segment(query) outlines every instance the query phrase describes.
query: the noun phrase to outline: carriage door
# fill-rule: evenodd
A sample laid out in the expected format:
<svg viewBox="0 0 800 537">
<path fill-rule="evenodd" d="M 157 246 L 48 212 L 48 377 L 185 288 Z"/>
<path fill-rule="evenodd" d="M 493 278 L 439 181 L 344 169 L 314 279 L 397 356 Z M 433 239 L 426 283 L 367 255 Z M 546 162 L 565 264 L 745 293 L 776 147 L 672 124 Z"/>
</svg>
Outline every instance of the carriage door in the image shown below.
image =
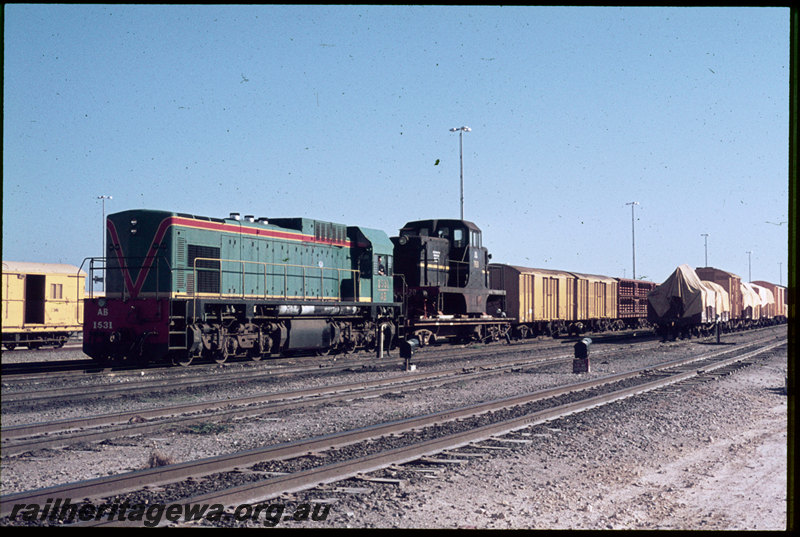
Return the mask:
<svg viewBox="0 0 800 537">
<path fill-rule="evenodd" d="M 25 279 L 25 324 L 44 324 L 45 314 L 44 316 L 45 298 L 45 275 L 32 275 L 28 274 Z"/>
</svg>

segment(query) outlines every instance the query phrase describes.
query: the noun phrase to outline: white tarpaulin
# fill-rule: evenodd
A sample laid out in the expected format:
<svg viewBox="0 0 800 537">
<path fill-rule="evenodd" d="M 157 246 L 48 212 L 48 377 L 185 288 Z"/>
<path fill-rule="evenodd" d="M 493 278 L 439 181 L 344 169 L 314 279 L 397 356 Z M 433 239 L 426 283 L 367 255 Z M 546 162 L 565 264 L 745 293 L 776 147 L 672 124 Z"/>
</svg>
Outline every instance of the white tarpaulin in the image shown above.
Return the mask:
<svg viewBox="0 0 800 537">
<path fill-rule="evenodd" d="M 776 315 L 776 301 L 773 292 L 769 289 L 760 285 L 751 283 L 750 285 L 758 294 L 761 300 L 762 316 L 772 316 Z"/>
<path fill-rule="evenodd" d="M 672 275 L 660 285 L 655 287 L 648 295 L 648 301 L 659 318 L 665 318 L 688 319 L 694 316 L 700 316 L 700 322 L 715 322 L 717 313 L 721 316 L 720 320 L 727 320 L 730 308 L 728 295 L 721 286 L 712 282 L 701 281 L 694 270 L 685 264 L 678 267 Z"/>
<path fill-rule="evenodd" d="M 730 300 L 729 295 L 721 285 L 714 282 L 701 280 L 701 282 L 714 296 L 713 302 L 708 302 L 706 310 L 707 318 L 703 318 L 703 322 L 714 322 L 718 314 L 719 321 L 726 322 L 730 320 Z M 713 305 L 713 311 L 711 308 Z"/>
<path fill-rule="evenodd" d="M 760 318 L 762 301 L 759 295 L 749 282 L 741 282 L 742 300 L 742 316 L 745 318 L 756 319 Z"/>
</svg>

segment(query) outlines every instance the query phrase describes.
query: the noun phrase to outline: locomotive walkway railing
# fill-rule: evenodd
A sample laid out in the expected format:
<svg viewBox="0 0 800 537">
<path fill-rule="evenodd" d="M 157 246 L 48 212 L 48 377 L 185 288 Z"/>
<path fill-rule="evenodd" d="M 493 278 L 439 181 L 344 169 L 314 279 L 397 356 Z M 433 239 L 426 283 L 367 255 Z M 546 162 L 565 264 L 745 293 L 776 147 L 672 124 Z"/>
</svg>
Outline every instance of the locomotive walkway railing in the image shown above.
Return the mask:
<svg viewBox="0 0 800 537">
<path fill-rule="evenodd" d="M 108 266 L 106 258 L 86 258 L 80 268 L 89 260 L 89 278 L 93 283 L 96 273 L 102 274 L 97 281 L 106 281 L 110 273 L 119 273 L 120 287 L 123 299 L 130 293 L 123 281 L 122 272 L 142 270 L 148 265 L 155 278 L 155 291 L 147 289 L 141 295 L 157 298 L 162 293 L 167 296 L 184 286 L 188 296 L 195 297 L 207 294 L 255 298 L 279 298 L 285 300 L 319 300 L 342 301 L 344 295 L 355 302 L 360 301 L 360 270 L 339 268 L 204 257 L 194 258 L 192 268 L 172 268 L 166 259 L 159 256 L 146 262 L 147 258 L 137 259 L 140 263 L 133 262 L 135 258 L 127 258 L 124 266 Z M 166 280 L 173 289 L 162 290 L 162 262 L 170 276 Z M 93 284 L 89 286 L 88 298 L 94 298 Z M 234 283 L 228 292 L 224 292 L 223 285 Z M 352 290 L 347 286 L 352 283 Z"/>
<path fill-rule="evenodd" d="M 193 295 L 204 292 L 198 288 L 200 272 L 217 274 L 218 280 L 218 288 L 209 292 L 245 297 L 307 300 L 312 299 L 342 301 L 343 282 L 352 282 L 352 300 L 358 302 L 360 295 L 360 271 L 353 269 L 345 269 L 334 267 L 319 267 L 291 264 L 261 262 L 215 258 L 206 258 L 196 257 L 193 263 L 192 272 L 193 282 L 191 291 L 187 283 L 187 293 Z M 240 285 L 240 292 L 223 292 L 222 286 L 224 281 L 231 281 L 230 277 L 235 277 Z M 290 293 L 292 280 L 299 280 L 299 294 Z M 197 266 L 209 262 L 215 264 L 216 268 Z M 247 291 L 248 282 L 254 287 L 249 294 Z M 313 289 L 318 281 L 319 289 Z M 251 292 L 261 288 L 262 292 Z M 239 266 L 234 269 L 231 264 Z"/>
</svg>

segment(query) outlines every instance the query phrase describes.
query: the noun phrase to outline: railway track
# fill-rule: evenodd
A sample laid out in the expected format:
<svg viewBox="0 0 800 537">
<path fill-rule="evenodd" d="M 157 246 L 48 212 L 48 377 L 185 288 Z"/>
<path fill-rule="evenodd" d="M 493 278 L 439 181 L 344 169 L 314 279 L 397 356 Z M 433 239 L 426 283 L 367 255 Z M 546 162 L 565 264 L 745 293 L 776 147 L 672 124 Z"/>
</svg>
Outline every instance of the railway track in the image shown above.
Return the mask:
<svg viewBox="0 0 800 537">
<path fill-rule="evenodd" d="M 96 400 L 141 394 L 151 395 L 196 387 L 204 387 L 217 384 L 255 381 L 293 375 L 346 372 L 367 368 L 374 371 L 381 370 L 392 371 L 405 365 L 405 360 L 400 358 L 386 358 L 378 360 L 372 357 L 361 356 L 341 361 L 327 360 L 323 362 L 314 359 L 307 365 L 296 365 L 284 363 L 259 363 L 248 367 L 225 369 L 216 368 L 210 376 L 208 370 L 169 369 L 168 373 L 175 371 L 176 375 L 168 374 L 164 379 L 142 378 L 147 370 L 133 371 L 121 376 L 115 376 L 113 384 L 92 386 L 89 390 L 86 385 L 47 388 L 42 386 L 31 389 L 29 382 L 9 382 L 4 379 L 3 392 L 3 404 L 8 409 L 20 404 L 43 405 L 88 398 Z M 447 347 L 415 358 L 414 363 L 421 366 L 454 359 L 465 360 L 472 358 L 484 357 L 489 349 L 496 353 L 522 353 L 533 351 L 546 353 L 556 351 L 563 353 L 567 347 L 571 353 L 571 344 L 576 340 L 558 340 L 558 343 L 542 342 L 492 346 L 478 345 L 457 348 Z M 639 337 L 633 339 L 638 343 L 654 340 Z"/>
<path fill-rule="evenodd" d="M 2 364 L 0 372 L 6 383 L 23 381 L 50 380 L 55 372 L 62 377 L 89 375 L 139 376 L 143 373 L 147 374 L 174 371 L 180 374 L 216 374 L 229 368 L 237 368 L 250 369 L 283 367 L 287 363 L 291 365 L 308 363 L 309 368 L 323 367 L 327 364 L 349 360 L 359 363 L 374 363 L 378 362 L 371 353 L 360 352 L 353 354 L 342 354 L 323 357 L 305 356 L 287 357 L 256 362 L 249 360 L 232 360 L 221 365 L 214 362 L 196 363 L 189 367 L 160 364 L 151 364 L 145 367 L 134 364 L 100 364 L 90 359 L 51 361 L 44 360 L 40 361 Z M 413 360 L 424 362 L 430 354 L 437 356 L 470 353 L 484 352 L 486 345 L 477 343 L 472 345 L 462 346 L 443 346 L 425 347 Z M 641 341 L 656 339 L 651 331 L 636 330 L 627 332 L 590 335 L 595 343 L 608 343 L 629 340 Z M 572 343 L 581 338 L 563 338 L 551 340 L 518 340 L 513 342 L 513 346 L 561 346 Z M 398 363 L 402 360 L 386 357 L 387 362 Z"/>
<path fill-rule="evenodd" d="M 259 449 L 87 481 L 0 497 L 0 514 L 7 516 L 14 504 L 43 502 L 53 497 L 124 500 L 133 503 L 146 500 L 150 502 L 215 503 L 226 505 L 261 502 L 289 492 L 301 490 L 445 452 L 451 452 L 468 445 L 480 450 L 487 440 L 497 439 L 531 425 L 687 380 L 699 375 L 709 378 L 710 374 L 786 343 L 772 338 L 741 348 L 718 349 L 700 356 L 666 362 L 659 365 L 558 388 L 507 398 L 417 417 Z M 202 477 L 212 474 L 227 485 L 212 493 L 203 492 Z M 164 487 L 161 493 L 148 492 L 143 486 Z"/>
<path fill-rule="evenodd" d="M 92 442 L 147 433 L 169 426 L 186 426 L 211 420 L 227 420 L 258 413 L 273 413 L 306 406 L 360 398 L 376 397 L 389 393 L 414 390 L 502 374 L 525 367 L 547 365 L 571 360 L 573 355 L 561 355 L 506 359 L 474 368 L 455 367 L 431 372 L 419 372 L 369 381 L 341 383 L 319 387 L 228 399 L 173 405 L 151 409 L 138 410 L 23 425 L 9 426 L 1 428 L 3 454 L 8 456 L 46 448 L 60 447 L 72 443 Z M 208 414 L 223 407 L 239 407 L 232 410 Z M 84 430 L 103 426 L 116 428 L 103 430 Z M 41 434 L 58 435 L 41 438 Z M 602 357 L 604 353 L 596 353 L 597 358 Z M 153 422 L 159 418 L 168 418 Z"/>
</svg>

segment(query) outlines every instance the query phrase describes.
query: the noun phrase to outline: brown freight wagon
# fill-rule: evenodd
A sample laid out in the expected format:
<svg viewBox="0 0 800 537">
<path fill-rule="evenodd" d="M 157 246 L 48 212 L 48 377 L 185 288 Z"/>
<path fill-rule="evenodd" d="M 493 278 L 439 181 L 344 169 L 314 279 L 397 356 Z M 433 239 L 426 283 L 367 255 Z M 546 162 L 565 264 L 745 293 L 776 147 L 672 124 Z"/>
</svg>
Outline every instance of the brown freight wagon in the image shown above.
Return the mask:
<svg viewBox="0 0 800 537">
<path fill-rule="evenodd" d="M 696 275 L 702 280 L 714 282 L 720 285 L 729 294 L 731 317 L 732 321 L 743 319 L 743 299 L 741 283 L 741 277 L 732 273 L 711 267 L 695 268 Z"/>
<path fill-rule="evenodd" d="M 655 282 L 646 281 L 621 278 L 617 278 L 618 284 L 618 317 L 629 327 L 637 327 L 643 324 L 647 318 L 648 312 L 648 303 L 647 296 L 656 286 Z"/>
<path fill-rule="evenodd" d="M 786 298 L 786 287 L 785 287 L 764 281 L 755 281 L 754 283 L 770 290 L 773 294 L 775 302 L 775 318 L 781 322 L 785 322 L 787 317 Z"/>
</svg>

